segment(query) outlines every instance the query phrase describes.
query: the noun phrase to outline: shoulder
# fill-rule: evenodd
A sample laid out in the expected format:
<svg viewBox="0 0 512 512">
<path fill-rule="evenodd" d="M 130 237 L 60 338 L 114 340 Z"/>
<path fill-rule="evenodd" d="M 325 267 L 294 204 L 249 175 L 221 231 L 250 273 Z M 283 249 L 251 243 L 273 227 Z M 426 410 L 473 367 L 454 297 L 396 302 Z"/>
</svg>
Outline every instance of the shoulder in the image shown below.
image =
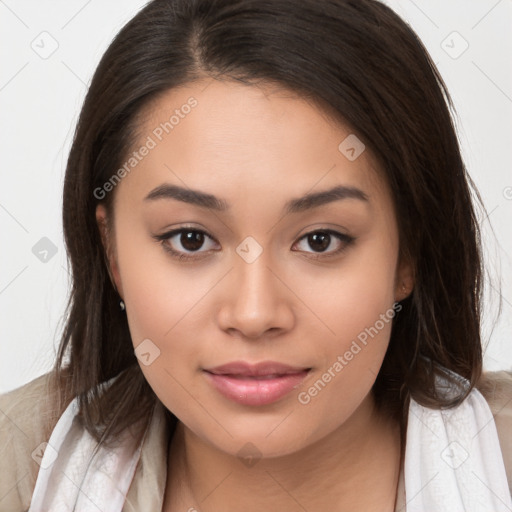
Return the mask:
<svg viewBox="0 0 512 512">
<path fill-rule="evenodd" d="M 28 510 L 39 468 L 38 457 L 44 449 L 43 443 L 47 442 L 52 429 L 58 420 L 58 414 L 56 409 L 52 387 L 51 373 L 47 373 L 16 389 L 0 395 L 0 510 Z"/>
<path fill-rule="evenodd" d="M 512 492 L 512 372 L 503 371 L 497 372 L 487 372 L 483 374 L 477 386 L 477 388 L 486 400 L 493 414 L 501 448 L 508 480 L 509 487 Z"/>
</svg>

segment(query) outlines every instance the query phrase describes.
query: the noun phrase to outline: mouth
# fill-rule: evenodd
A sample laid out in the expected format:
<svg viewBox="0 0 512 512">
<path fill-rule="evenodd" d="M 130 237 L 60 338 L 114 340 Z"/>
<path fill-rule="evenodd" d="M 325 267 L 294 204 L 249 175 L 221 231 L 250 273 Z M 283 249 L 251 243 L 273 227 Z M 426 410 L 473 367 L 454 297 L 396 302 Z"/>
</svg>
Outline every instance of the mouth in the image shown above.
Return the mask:
<svg viewBox="0 0 512 512">
<path fill-rule="evenodd" d="M 213 368 L 203 370 L 210 384 L 223 396 L 239 404 L 255 406 L 270 404 L 282 399 L 294 389 L 298 387 L 313 368 L 295 367 L 274 362 L 265 362 L 254 365 L 244 362 L 235 362 Z"/>
<path fill-rule="evenodd" d="M 231 374 L 220 374 L 212 373 L 212 375 L 216 375 L 233 378 L 233 379 L 246 380 L 252 380 L 261 381 L 274 379 L 284 377 L 287 375 L 294 375 L 301 372 L 293 372 L 295 373 L 283 374 L 272 374 L 256 376 L 249 375 Z"/>
<path fill-rule="evenodd" d="M 280 376 L 298 373 L 307 370 L 311 370 L 311 368 L 300 366 L 293 366 L 273 361 L 264 361 L 254 364 L 244 361 L 235 361 L 218 366 L 204 369 L 208 372 L 217 375 L 226 375 L 248 377 L 267 377 Z"/>
</svg>

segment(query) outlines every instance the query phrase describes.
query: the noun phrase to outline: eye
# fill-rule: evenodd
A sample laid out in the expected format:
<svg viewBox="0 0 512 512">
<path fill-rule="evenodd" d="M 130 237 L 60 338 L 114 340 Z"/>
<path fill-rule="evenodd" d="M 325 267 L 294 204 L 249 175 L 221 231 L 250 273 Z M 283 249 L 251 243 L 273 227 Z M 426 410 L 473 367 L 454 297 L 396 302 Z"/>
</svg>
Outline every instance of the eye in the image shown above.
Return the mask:
<svg viewBox="0 0 512 512">
<path fill-rule="evenodd" d="M 200 251 L 207 240 L 214 241 L 214 239 L 205 232 L 197 229 L 184 227 L 159 235 L 154 235 L 153 238 L 161 243 L 165 251 L 169 253 L 172 257 L 182 261 L 191 260 L 196 260 L 202 256 L 193 255 L 209 252 L 207 250 Z M 345 250 L 355 241 L 354 237 L 328 229 L 309 232 L 301 237 L 295 245 L 299 245 L 302 241 L 306 241 L 313 250 L 313 259 L 326 258 L 337 256 Z M 327 250 L 333 245 L 335 245 L 335 250 Z M 310 252 L 304 249 L 305 252 Z"/>
<path fill-rule="evenodd" d="M 163 234 L 161 235 L 155 235 L 153 238 L 160 242 L 164 249 L 174 257 L 180 260 L 188 260 L 197 259 L 197 256 L 189 256 L 188 253 L 203 253 L 208 251 L 199 251 L 207 240 L 213 240 L 213 238 L 203 231 L 191 228 L 179 228 Z"/>
<path fill-rule="evenodd" d="M 355 238 L 350 236 L 330 229 L 320 230 L 309 232 L 298 240 L 297 245 L 302 241 L 306 241 L 308 245 L 316 251 L 319 251 L 313 257 L 313 259 L 317 259 L 327 257 L 332 257 L 340 254 L 348 248 L 355 240 Z M 337 242 L 334 245 L 338 247 L 333 250 L 328 251 L 328 248 L 332 246 L 333 242 Z"/>
</svg>

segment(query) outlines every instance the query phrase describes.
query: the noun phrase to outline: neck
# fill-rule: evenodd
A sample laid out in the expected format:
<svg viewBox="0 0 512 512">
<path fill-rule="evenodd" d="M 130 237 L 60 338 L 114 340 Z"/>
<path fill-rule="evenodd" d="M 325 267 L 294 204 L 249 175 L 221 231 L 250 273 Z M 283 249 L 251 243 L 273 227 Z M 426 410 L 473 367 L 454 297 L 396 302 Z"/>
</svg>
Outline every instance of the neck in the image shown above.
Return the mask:
<svg viewBox="0 0 512 512">
<path fill-rule="evenodd" d="M 400 428 L 395 422 L 382 416 L 376 409 L 371 393 L 349 420 L 321 440 L 294 453 L 278 457 L 261 459 L 249 467 L 244 465 L 239 458 L 218 450 L 198 437 L 179 421 L 169 449 L 169 467 L 164 511 L 185 510 L 191 509 L 230 512 L 239 511 L 318 510 L 322 508 L 335 511 L 354 510 L 393 512 L 400 469 Z"/>
</svg>

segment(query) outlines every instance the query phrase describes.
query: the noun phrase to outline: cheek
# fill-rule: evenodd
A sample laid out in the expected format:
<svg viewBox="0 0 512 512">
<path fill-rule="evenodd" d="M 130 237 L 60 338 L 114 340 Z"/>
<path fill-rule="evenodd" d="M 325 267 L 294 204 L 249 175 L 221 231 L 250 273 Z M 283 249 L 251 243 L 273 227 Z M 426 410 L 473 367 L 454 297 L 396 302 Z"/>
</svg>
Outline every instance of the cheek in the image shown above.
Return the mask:
<svg viewBox="0 0 512 512">
<path fill-rule="evenodd" d="M 118 261 L 126 304 L 126 313 L 133 345 L 145 378 L 162 402 L 172 411 L 185 411 L 190 409 L 190 396 L 200 393 L 193 378 L 200 365 L 205 346 L 209 343 L 200 327 L 207 316 L 210 293 L 225 272 L 217 268 L 213 270 L 203 266 L 200 272 L 197 266 L 177 265 L 158 243 L 152 241 L 147 234 L 141 235 L 133 230 L 120 227 L 118 231 Z"/>
<path fill-rule="evenodd" d="M 325 332 L 334 342 L 333 347 L 337 350 L 343 350 L 362 332 L 378 323 L 379 339 L 386 340 L 390 333 L 390 322 L 382 326 L 381 315 L 393 307 L 395 292 L 395 272 L 397 257 L 397 248 L 391 237 L 373 237 L 361 242 L 359 247 L 348 253 L 336 271 L 327 272 L 323 270 L 308 278 L 307 302 L 319 311 L 319 316 L 327 328 Z"/>
<path fill-rule="evenodd" d="M 152 239 L 151 234 L 142 224 L 138 225 L 136 219 L 125 221 L 121 218 L 117 227 L 118 264 L 125 297 L 126 311 L 134 345 L 136 345 L 146 338 L 154 338 L 161 341 L 172 337 L 173 333 L 194 306 L 211 286 L 208 280 L 200 279 L 192 266 L 180 266 L 175 263 L 158 242 Z"/>
<path fill-rule="evenodd" d="M 390 237 L 378 239 L 361 247 L 359 251 L 347 257 L 339 272 L 311 287 L 310 303 L 316 305 L 326 327 L 321 345 L 324 352 L 323 364 L 302 386 L 297 396 L 298 402 L 314 416 L 328 418 L 327 422 L 333 426 L 346 420 L 355 410 L 370 390 L 377 376 L 389 343 L 393 319 L 400 310 L 400 306 L 394 304 L 394 286 L 397 249 Z"/>
</svg>

